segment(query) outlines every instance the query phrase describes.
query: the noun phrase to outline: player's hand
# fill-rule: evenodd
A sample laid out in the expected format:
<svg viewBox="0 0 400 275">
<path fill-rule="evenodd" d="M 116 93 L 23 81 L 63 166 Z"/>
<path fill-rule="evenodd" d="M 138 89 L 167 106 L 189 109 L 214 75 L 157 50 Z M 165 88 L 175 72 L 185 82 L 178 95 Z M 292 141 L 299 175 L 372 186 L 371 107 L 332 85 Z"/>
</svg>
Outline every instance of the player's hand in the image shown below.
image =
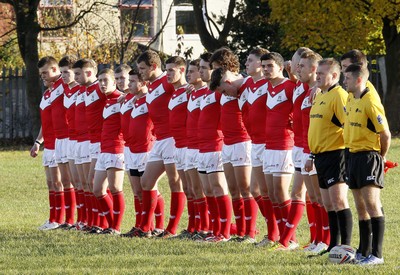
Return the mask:
<svg viewBox="0 0 400 275">
<path fill-rule="evenodd" d="M 316 86 L 313 86 L 311 89 L 310 96 L 309 94 L 309 99 L 310 103 L 314 103 L 313 102 L 317 94 L 320 93 L 321 89 Z"/>
<path fill-rule="evenodd" d="M 118 98 L 117 101 L 118 103 L 122 103 L 125 99 L 127 95 L 126 93 L 122 93 Z"/>
<path fill-rule="evenodd" d="M 187 85 L 186 89 L 186 93 L 190 95 L 192 93 L 195 91 L 195 87 L 191 84 L 190 84 L 188 85 Z"/>
<path fill-rule="evenodd" d="M 284 64 L 284 69 L 288 72 L 286 73 L 291 74 L 291 61 L 285 61 Z"/>
<path fill-rule="evenodd" d="M 30 151 L 30 156 L 34 158 L 38 155 L 39 149 L 39 145 L 36 143 L 35 142 Z"/>
<path fill-rule="evenodd" d="M 305 164 L 304 168 L 306 172 L 308 172 L 312 171 L 314 167 L 314 163 L 312 159 L 308 159 Z"/>
</svg>

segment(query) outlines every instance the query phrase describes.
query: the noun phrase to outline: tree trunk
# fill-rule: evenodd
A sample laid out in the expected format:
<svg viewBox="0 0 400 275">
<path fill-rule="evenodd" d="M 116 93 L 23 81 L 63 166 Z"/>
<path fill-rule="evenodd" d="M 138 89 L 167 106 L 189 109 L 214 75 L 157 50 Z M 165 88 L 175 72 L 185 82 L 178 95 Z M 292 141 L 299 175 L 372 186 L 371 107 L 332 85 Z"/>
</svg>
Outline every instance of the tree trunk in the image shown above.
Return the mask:
<svg viewBox="0 0 400 275">
<path fill-rule="evenodd" d="M 383 28 L 382 32 L 386 48 L 386 55 L 385 59 L 386 67 L 387 79 L 388 83 L 387 92 L 384 103 L 387 118 L 389 123 L 390 129 L 393 133 L 398 134 L 400 130 L 400 61 L 400 35 L 394 22 L 387 18 L 383 18 Z"/>
<path fill-rule="evenodd" d="M 42 89 L 37 64 L 39 59 L 37 42 L 40 29 L 37 16 L 37 8 L 39 1 L 31 1 L 29 5 L 29 9 L 18 1 L 14 1 L 17 2 L 13 5 L 16 16 L 17 36 L 20 52 L 26 67 L 26 91 L 32 126 L 31 132 L 32 138 L 36 138 L 41 125 L 39 106 L 42 93 Z"/>
</svg>

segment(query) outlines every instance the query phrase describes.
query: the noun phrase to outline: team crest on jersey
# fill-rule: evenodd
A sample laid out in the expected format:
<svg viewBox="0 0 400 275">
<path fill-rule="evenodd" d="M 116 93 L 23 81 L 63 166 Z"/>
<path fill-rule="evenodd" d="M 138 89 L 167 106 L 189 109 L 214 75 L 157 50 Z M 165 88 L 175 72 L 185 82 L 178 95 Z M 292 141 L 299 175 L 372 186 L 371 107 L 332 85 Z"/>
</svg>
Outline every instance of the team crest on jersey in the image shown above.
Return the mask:
<svg viewBox="0 0 400 275">
<path fill-rule="evenodd" d="M 39 106 L 41 110 L 43 110 L 50 106 L 51 105 L 51 101 L 50 96 L 49 94 L 44 94 L 41 101 Z"/>
<path fill-rule="evenodd" d="M 303 94 L 305 92 L 303 84 L 302 84 L 296 88 L 293 94 L 293 100 L 292 98 L 293 104 L 297 99 L 297 98 Z"/>
<path fill-rule="evenodd" d="M 146 102 L 150 104 L 153 101 L 164 94 L 165 94 L 165 90 L 162 84 L 161 84 L 154 89 L 152 90 L 149 90 L 149 92 L 146 97 Z"/>
<path fill-rule="evenodd" d="M 188 102 L 187 108 L 189 112 L 191 112 L 196 109 L 200 108 L 201 100 L 202 102 L 202 97 L 200 96 L 196 98 L 195 96 L 192 96 L 190 100 Z"/>
<path fill-rule="evenodd" d="M 222 106 L 227 103 L 234 100 L 237 100 L 237 97 L 235 97 L 228 95 L 223 94 L 221 97 L 221 101 L 220 102 L 221 106 Z"/>
<path fill-rule="evenodd" d="M 141 104 L 137 106 L 136 105 L 135 103 L 135 108 L 132 109 L 131 117 L 134 118 L 144 114 L 148 113 L 148 110 L 147 105 L 148 104 L 145 103 Z"/>
<path fill-rule="evenodd" d="M 78 92 L 73 93 L 75 94 L 69 93 L 71 95 L 67 96 L 64 96 L 64 106 L 68 109 L 71 105 L 75 104 L 76 101 L 78 97 Z"/>
<path fill-rule="evenodd" d="M 178 106 L 179 105 L 188 101 L 186 92 L 184 92 L 179 95 L 175 95 L 175 93 L 171 98 L 168 105 L 169 110 L 171 110 Z"/>
<path fill-rule="evenodd" d="M 132 100 L 128 100 L 130 101 L 127 101 L 123 104 L 121 106 L 121 114 L 123 114 L 130 110 L 134 107 L 133 104 Z"/>
<path fill-rule="evenodd" d="M 77 96 L 76 103 L 74 104 L 78 105 L 82 103 L 85 103 L 85 93 L 80 93 L 82 94 L 78 94 Z"/>
<path fill-rule="evenodd" d="M 265 84 L 259 87 L 254 87 L 255 91 L 254 89 L 253 92 L 249 92 L 248 94 L 247 101 L 249 104 L 253 104 L 256 100 L 266 94 L 267 92 L 268 83 L 265 83 Z"/>
<path fill-rule="evenodd" d="M 52 101 L 54 101 L 58 98 L 64 94 L 64 90 L 62 85 L 57 86 L 55 89 L 54 88 L 51 92 L 51 97 Z"/>
<path fill-rule="evenodd" d="M 206 95 L 201 102 L 200 107 L 201 110 L 205 108 L 206 106 L 216 103 L 216 98 L 214 93 L 208 95 Z"/>
<path fill-rule="evenodd" d="M 280 92 L 275 94 L 274 96 L 268 95 L 267 99 L 267 103 L 266 104 L 269 109 L 272 109 L 278 105 L 287 101 L 288 99 L 286 95 L 286 93 L 285 89 L 281 91 Z"/>
<path fill-rule="evenodd" d="M 105 108 L 103 110 L 103 118 L 105 119 L 111 116 L 112 115 L 120 112 L 120 105 L 119 103 L 111 104 L 107 103 L 105 106 Z"/>
<path fill-rule="evenodd" d="M 301 110 L 303 110 L 311 107 L 312 105 L 312 104 L 309 99 L 309 97 L 305 97 L 303 101 L 301 106 Z"/>
<path fill-rule="evenodd" d="M 99 100 L 100 98 L 96 91 L 93 91 L 93 92 L 89 94 L 87 92 L 86 96 L 85 101 L 86 106 L 88 106 L 93 103 Z"/>
</svg>

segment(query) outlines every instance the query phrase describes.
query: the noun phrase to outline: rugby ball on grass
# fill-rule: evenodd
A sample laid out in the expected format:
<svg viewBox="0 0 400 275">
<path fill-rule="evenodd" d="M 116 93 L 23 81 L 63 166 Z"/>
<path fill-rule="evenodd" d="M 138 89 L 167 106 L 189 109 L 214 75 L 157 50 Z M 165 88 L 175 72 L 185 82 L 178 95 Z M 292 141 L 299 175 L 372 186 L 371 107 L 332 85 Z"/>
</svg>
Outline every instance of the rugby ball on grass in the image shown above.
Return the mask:
<svg viewBox="0 0 400 275">
<path fill-rule="evenodd" d="M 329 261 L 335 264 L 340 264 L 351 263 L 354 261 L 356 254 L 356 249 L 350 246 L 346 245 L 340 245 L 333 247 L 329 253 Z"/>
</svg>

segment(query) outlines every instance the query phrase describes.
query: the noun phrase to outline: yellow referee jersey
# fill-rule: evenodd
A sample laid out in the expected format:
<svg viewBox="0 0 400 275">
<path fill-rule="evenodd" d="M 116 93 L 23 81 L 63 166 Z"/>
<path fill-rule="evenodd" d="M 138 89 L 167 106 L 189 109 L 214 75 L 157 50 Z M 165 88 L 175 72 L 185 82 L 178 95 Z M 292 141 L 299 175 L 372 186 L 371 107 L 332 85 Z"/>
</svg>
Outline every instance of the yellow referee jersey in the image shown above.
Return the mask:
<svg viewBox="0 0 400 275">
<path fill-rule="evenodd" d="M 327 92 L 317 94 L 312 105 L 310 112 L 310 124 L 308 134 L 308 139 L 309 147 L 312 153 L 316 154 L 329 151 L 332 151 L 340 149 L 344 149 L 343 130 L 343 125 L 345 118 L 345 112 L 344 107 L 347 100 L 348 93 L 339 85 L 336 85 Z"/>
<path fill-rule="evenodd" d="M 348 148 L 349 136 L 348 127 L 346 127 L 348 120 L 348 115 L 346 115 L 343 132 L 344 142 L 346 148 Z M 368 80 L 366 84 L 366 86 L 374 97 L 375 95 L 376 97 L 380 102 L 380 97 L 378 93 L 372 83 Z M 349 90 L 348 92 L 348 98 L 345 107 L 346 112 L 348 110 L 349 110 L 354 98 L 353 93 L 352 94 Z"/>
<path fill-rule="evenodd" d="M 345 126 L 347 128 L 349 141 L 347 145 L 350 151 L 354 153 L 364 151 L 380 151 L 380 138 L 379 133 L 389 128 L 384 109 L 379 97 L 376 96 L 373 92 L 366 90 L 361 96 L 360 98 L 352 98 L 352 103 L 347 111 L 347 122 Z"/>
</svg>

